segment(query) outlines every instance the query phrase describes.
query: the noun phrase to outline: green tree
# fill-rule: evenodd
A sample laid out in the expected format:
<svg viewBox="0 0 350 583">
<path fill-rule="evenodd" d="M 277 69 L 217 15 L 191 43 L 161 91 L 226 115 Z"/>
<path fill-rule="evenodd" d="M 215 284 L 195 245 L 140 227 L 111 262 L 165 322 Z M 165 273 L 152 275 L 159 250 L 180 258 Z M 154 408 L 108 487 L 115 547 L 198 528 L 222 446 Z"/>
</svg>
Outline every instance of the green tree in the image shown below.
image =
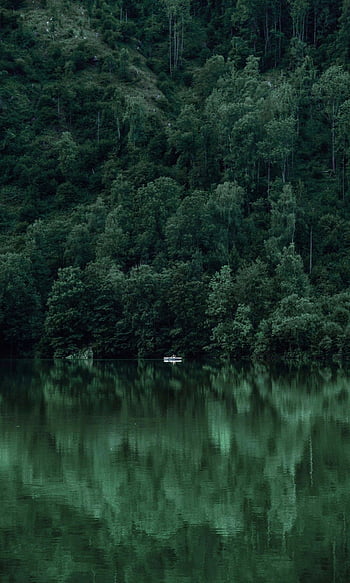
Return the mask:
<svg viewBox="0 0 350 583">
<path fill-rule="evenodd" d="M 285 297 L 279 302 L 276 308 L 269 318 L 262 321 L 257 332 L 255 352 L 256 356 L 278 355 L 285 357 L 290 357 L 297 358 L 302 360 L 308 357 L 313 351 L 317 342 L 317 336 L 318 330 L 322 322 L 321 317 L 314 304 L 309 298 L 301 297 L 294 293 Z"/>
<path fill-rule="evenodd" d="M 292 18 L 293 26 L 293 37 L 295 37 L 302 41 L 305 41 L 307 37 L 307 19 L 308 13 L 310 9 L 310 5 L 308 0 L 288 0 L 290 7 L 290 13 Z"/>
<path fill-rule="evenodd" d="M 289 116 L 281 119 L 273 119 L 266 124 L 266 137 L 261 145 L 263 158 L 267 160 L 268 164 L 276 164 L 280 169 L 282 180 L 285 184 L 288 174 L 288 162 L 293 152 L 296 135 L 296 121 L 294 117 Z"/>
<path fill-rule="evenodd" d="M 342 197 L 345 201 L 345 196 L 349 189 L 349 167 L 350 145 L 349 135 L 350 127 L 350 99 L 348 99 L 340 106 L 338 115 L 335 138 L 336 142 L 336 153 L 340 156 L 342 165 L 341 184 Z"/>
<path fill-rule="evenodd" d="M 135 96 L 130 96 L 126 99 L 124 112 L 122 120 L 126 128 L 128 145 L 132 149 L 138 146 L 143 145 L 146 143 L 149 127 L 149 119 L 146 102 L 140 95 Z"/>
<path fill-rule="evenodd" d="M 66 266 L 71 265 L 74 267 L 79 267 L 84 268 L 94 257 L 93 247 L 87 225 L 84 224 L 74 225 L 67 238 L 64 253 L 64 258 Z"/>
<path fill-rule="evenodd" d="M 228 67 L 223 56 L 221 55 L 214 55 L 207 60 L 203 66 L 194 72 L 194 88 L 199 100 L 207 98 L 215 86 L 217 82 L 227 71 Z"/>
<path fill-rule="evenodd" d="M 221 322 L 212 330 L 212 337 L 214 344 L 220 348 L 220 351 L 223 356 L 233 358 L 237 360 L 247 357 L 251 354 L 253 340 L 254 336 L 249 306 L 239 304 L 233 319 Z"/>
<path fill-rule="evenodd" d="M 164 335 L 164 324 L 167 320 L 166 312 L 165 295 L 167 287 L 167 277 L 157 273 L 148 265 L 141 265 L 131 269 L 124 288 L 122 297 L 123 307 L 123 315 L 127 332 L 129 350 L 132 354 L 140 356 L 153 356 L 158 354 L 165 349 L 169 344 L 169 340 Z"/>
<path fill-rule="evenodd" d="M 350 39 L 349 35 L 350 13 L 350 5 L 349 0 L 342 0 L 341 14 L 339 20 L 339 28 L 337 32 L 337 37 L 338 51 L 340 55 L 345 66 L 348 62 L 350 53 Z"/>
<path fill-rule="evenodd" d="M 211 225 L 206 193 L 198 191 L 185 197 L 173 215 L 168 220 L 165 232 L 167 245 L 170 258 L 174 260 L 178 259 L 189 260 L 196 256 L 196 254 L 200 253 L 209 260 L 211 256 L 212 248 L 211 244 L 212 240 L 214 226 Z"/>
<path fill-rule="evenodd" d="M 71 132 L 66 131 L 61 133 L 61 137 L 57 140 L 56 145 L 58 152 L 58 159 L 59 163 L 58 166 L 60 170 L 64 176 L 69 178 L 72 174 L 77 160 L 78 154 L 78 147 L 72 136 Z"/>
<path fill-rule="evenodd" d="M 259 180 L 260 171 L 259 166 L 259 143 L 263 138 L 266 118 L 269 114 L 266 110 L 266 99 L 271 91 L 269 85 L 261 79 L 259 72 L 259 60 L 254 57 L 249 57 L 243 71 L 239 71 L 231 64 L 227 67 L 228 71 L 219 81 L 206 101 L 205 108 L 206 117 L 211 120 L 211 128 L 217 135 L 218 153 L 224 165 L 226 177 L 230 180 L 237 181 L 241 184 L 251 185 L 255 180 Z"/>
<path fill-rule="evenodd" d="M 98 259 L 109 258 L 113 259 L 118 265 L 125 265 L 131 252 L 130 247 L 130 234 L 123 229 L 123 225 L 125 224 L 125 212 L 121 205 L 118 205 L 107 214 L 104 231 L 97 237 L 96 248 L 96 255 Z"/>
<path fill-rule="evenodd" d="M 88 316 L 85 304 L 85 287 L 82 278 L 82 273 L 80 267 L 66 267 L 58 270 L 58 276 L 53 285 L 48 298 L 48 310 L 45 321 L 45 333 L 44 340 L 48 345 L 54 355 L 58 357 L 66 356 L 84 347 L 89 340 L 87 332 L 88 328 L 87 323 Z M 45 353 L 47 352 L 43 344 L 43 349 Z"/>
<path fill-rule="evenodd" d="M 271 191 L 270 196 L 271 204 L 269 238 L 265 242 L 265 246 L 267 255 L 272 262 L 278 261 L 281 257 L 282 248 L 294 243 L 296 223 L 296 197 L 290 184 L 284 184 L 281 193 L 275 193 L 279 185 L 277 182 L 275 186 Z"/>
<path fill-rule="evenodd" d="M 319 100 L 322 105 L 323 113 L 330 126 L 331 136 L 331 167 L 334 174 L 336 171 L 336 128 L 340 107 L 350 96 L 350 73 L 341 66 L 337 65 L 332 65 L 323 73 L 318 81 L 314 85 L 313 90 L 315 97 Z"/>
<path fill-rule="evenodd" d="M 253 262 L 243 266 L 238 269 L 235 275 L 233 285 L 233 290 L 235 301 L 239 304 L 248 306 L 250 310 L 250 318 L 255 326 L 269 313 L 274 302 L 275 296 L 273 281 L 267 265 L 259 258 Z"/>
<path fill-rule="evenodd" d="M 243 207 L 246 196 L 245 190 L 236 183 L 225 182 L 216 187 L 215 191 L 211 195 L 208 201 L 208 206 L 212 215 L 212 220 L 217 226 L 218 231 L 216 236 L 218 250 L 224 262 L 230 262 L 232 259 L 232 252 L 240 240 L 243 220 Z"/>
<path fill-rule="evenodd" d="M 201 113 L 192 105 L 185 105 L 181 110 L 175 121 L 168 127 L 167 132 L 169 145 L 174 148 L 177 156 L 177 166 L 179 170 L 179 175 L 182 179 L 185 171 L 188 175 L 188 180 L 192 186 L 197 186 L 206 182 L 210 171 L 211 156 L 210 151 L 211 140 L 210 131 L 210 125 L 206 119 L 202 119 Z"/>
<path fill-rule="evenodd" d="M 190 4 L 189 0 L 162 0 L 165 7 L 168 19 L 169 35 L 169 68 L 170 74 L 179 67 L 184 49 L 185 35 L 185 29 L 186 21 L 189 16 L 189 10 Z"/>
<path fill-rule="evenodd" d="M 3 355 L 12 356 L 22 355 L 32 351 L 34 343 L 38 341 L 42 325 L 41 301 L 37 291 L 31 269 L 31 264 L 28 258 L 18 253 L 8 252 L 0 256 L 0 350 Z"/>
<path fill-rule="evenodd" d="M 36 220 L 29 226 L 25 236 L 25 254 L 32 261 L 33 275 L 37 283 L 38 289 L 42 296 L 44 301 L 46 301 L 48 291 L 52 284 L 53 279 L 56 275 L 59 268 L 64 266 L 64 257 L 67 238 L 71 228 L 70 220 L 65 220 L 60 217 L 56 219 L 46 220 L 41 219 Z"/>
<path fill-rule="evenodd" d="M 279 297 L 286 297 L 294 294 L 300 297 L 308 296 L 310 292 L 310 283 L 307 275 L 304 271 L 303 263 L 300 255 L 296 253 L 294 244 L 291 244 L 282 250 L 281 260 L 277 266 L 275 279 Z"/>
<path fill-rule="evenodd" d="M 213 275 L 209 283 L 209 291 L 206 311 L 209 317 L 213 319 L 214 322 L 227 320 L 233 317 L 235 305 L 232 270 L 228 265 L 224 265 L 220 270 Z"/>
<path fill-rule="evenodd" d="M 176 211 L 180 203 L 180 197 L 182 193 L 182 189 L 180 185 L 171 178 L 161 177 L 136 190 L 134 199 L 134 214 L 133 218 L 134 222 L 135 250 L 136 256 L 143 261 L 154 259 L 160 252 L 164 251 L 165 232 L 167 221 Z"/>
<path fill-rule="evenodd" d="M 167 304 L 169 311 L 169 316 L 172 323 L 169 332 L 171 340 L 171 346 L 173 351 L 181 354 L 196 355 L 201 354 L 204 346 L 208 345 L 209 339 L 209 326 L 206 320 L 205 315 L 207 304 L 207 298 L 208 284 L 207 279 L 203 273 L 203 267 L 200 255 L 195 255 L 192 261 L 184 262 L 176 261 L 168 271 L 169 285 L 167 296 Z"/>
<path fill-rule="evenodd" d="M 86 324 L 94 354 L 98 357 L 117 357 L 121 355 L 130 354 L 130 348 L 128 344 L 129 332 L 124 316 L 124 300 L 127 288 L 126 277 L 110 258 L 104 258 L 88 264 L 82 275 L 84 285 L 85 305 L 87 320 Z"/>
</svg>

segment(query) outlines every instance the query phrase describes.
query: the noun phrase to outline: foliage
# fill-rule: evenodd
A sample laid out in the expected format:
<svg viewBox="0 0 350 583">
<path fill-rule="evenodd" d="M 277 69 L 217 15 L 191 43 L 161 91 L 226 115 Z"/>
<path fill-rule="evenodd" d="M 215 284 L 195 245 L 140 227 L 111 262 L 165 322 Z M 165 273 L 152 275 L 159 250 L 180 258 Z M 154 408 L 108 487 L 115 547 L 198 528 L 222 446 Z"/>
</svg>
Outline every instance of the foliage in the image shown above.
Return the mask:
<svg viewBox="0 0 350 583">
<path fill-rule="evenodd" d="M 2 350 L 7 356 L 13 356 L 19 353 L 24 354 L 29 350 L 33 342 L 37 342 L 41 331 L 41 322 L 42 318 L 40 297 L 36 289 L 30 263 L 28 259 L 20 254 L 8 252 L 0 256 L 0 327 L 1 331 L 0 335 Z"/>
<path fill-rule="evenodd" d="M 19 1 L 3 3 L 0 13 L 2 51 L 0 57 L 0 249 L 2 290 L 0 352 L 19 355 L 38 352 L 46 355 L 91 345 L 100 356 L 159 355 L 170 349 L 197 356 L 205 351 L 237 357 L 258 354 L 266 358 L 297 351 L 312 358 L 346 359 L 349 328 L 335 320 L 331 305 L 337 305 L 350 286 L 350 141 L 350 79 L 347 58 L 349 50 L 349 3 L 330 0 L 263 0 L 220 1 L 138 0 L 130 5 L 120 0 L 63 0 Z M 297 339 L 284 314 L 292 297 L 301 310 Z M 316 334 L 310 320 L 310 339 L 307 335 L 309 302 L 323 318 Z M 16 299 L 9 297 L 5 283 L 12 273 Z"/>
</svg>

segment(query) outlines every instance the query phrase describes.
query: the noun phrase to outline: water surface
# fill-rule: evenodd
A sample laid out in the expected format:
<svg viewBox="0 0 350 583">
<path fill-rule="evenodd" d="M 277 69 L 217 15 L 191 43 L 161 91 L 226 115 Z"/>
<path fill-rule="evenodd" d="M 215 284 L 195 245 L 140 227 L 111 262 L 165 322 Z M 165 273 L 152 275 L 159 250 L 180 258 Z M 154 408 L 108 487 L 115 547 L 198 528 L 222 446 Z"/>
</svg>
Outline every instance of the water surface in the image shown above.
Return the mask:
<svg viewBox="0 0 350 583">
<path fill-rule="evenodd" d="M 349 545 L 350 495 L 350 377 L 342 371 L 302 371 L 292 374 L 260 368 L 244 370 L 229 366 L 183 364 L 173 365 L 160 362 L 49 362 L 3 361 L 0 365 L 0 579 L 2 583 L 245 583 L 346 582 L 350 580 Z"/>
</svg>

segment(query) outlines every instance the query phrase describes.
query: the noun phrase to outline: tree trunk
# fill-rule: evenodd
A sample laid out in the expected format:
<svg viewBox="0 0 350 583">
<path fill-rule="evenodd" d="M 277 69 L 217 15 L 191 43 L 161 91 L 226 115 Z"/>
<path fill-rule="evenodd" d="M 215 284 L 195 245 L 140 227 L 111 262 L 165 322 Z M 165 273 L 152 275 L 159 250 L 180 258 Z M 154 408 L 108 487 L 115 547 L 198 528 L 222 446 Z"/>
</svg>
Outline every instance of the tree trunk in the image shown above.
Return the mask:
<svg viewBox="0 0 350 583">
<path fill-rule="evenodd" d="M 313 451 L 312 438 L 310 434 L 309 443 L 309 471 L 310 481 L 310 485 L 313 486 Z"/>
<path fill-rule="evenodd" d="M 335 105 L 333 101 L 332 108 L 332 168 L 334 175 L 336 170 L 335 151 Z"/>
<path fill-rule="evenodd" d="M 312 270 L 313 252 L 313 231 L 312 224 L 310 228 L 309 247 L 309 273 L 310 275 Z"/>
<path fill-rule="evenodd" d="M 100 141 L 100 133 L 101 117 L 100 110 L 97 115 L 97 142 L 99 145 Z"/>
<path fill-rule="evenodd" d="M 171 75 L 172 73 L 172 16 L 170 13 L 169 18 L 169 71 Z"/>
</svg>

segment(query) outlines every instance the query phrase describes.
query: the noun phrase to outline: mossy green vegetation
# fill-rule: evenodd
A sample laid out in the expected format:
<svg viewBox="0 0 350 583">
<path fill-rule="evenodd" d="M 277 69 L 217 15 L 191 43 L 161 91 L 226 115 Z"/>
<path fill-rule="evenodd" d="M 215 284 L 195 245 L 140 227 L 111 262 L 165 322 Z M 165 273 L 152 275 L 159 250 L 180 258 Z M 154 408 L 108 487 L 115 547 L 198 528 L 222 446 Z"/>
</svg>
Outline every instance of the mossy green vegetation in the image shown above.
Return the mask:
<svg viewBox="0 0 350 583">
<path fill-rule="evenodd" d="M 90 345 L 98 357 L 135 356 L 158 356 L 170 351 L 193 356 L 203 353 L 234 358 L 347 359 L 350 315 L 350 163 L 350 76 L 347 33 L 348 5 L 325 0 L 265 2 L 223 0 L 218 2 L 138 0 L 129 7 L 125 1 L 76 0 L 6 0 L 0 10 L 1 38 L 0 69 L 0 351 L 1 355 L 62 354 Z"/>
</svg>

